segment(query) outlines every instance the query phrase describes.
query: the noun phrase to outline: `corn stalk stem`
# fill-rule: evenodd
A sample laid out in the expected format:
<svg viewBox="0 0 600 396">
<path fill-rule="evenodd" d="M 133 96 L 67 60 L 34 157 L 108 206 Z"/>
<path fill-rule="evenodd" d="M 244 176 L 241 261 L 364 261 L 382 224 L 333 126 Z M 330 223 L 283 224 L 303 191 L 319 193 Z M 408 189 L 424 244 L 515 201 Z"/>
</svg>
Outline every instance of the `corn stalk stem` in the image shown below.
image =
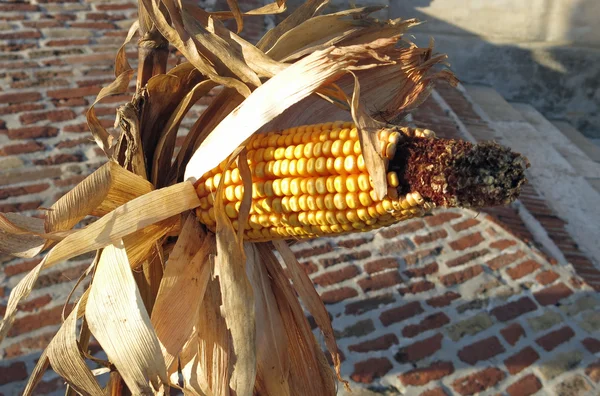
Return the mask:
<svg viewBox="0 0 600 396">
<path fill-rule="evenodd" d="M 144 34 L 138 42 L 138 68 L 136 88 L 138 92 L 145 86 L 147 82 L 152 76 L 166 73 L 168 56 L 169 54 L 168 42 L 164 38 L 156 29 L 152 29 Z"/>
</svg>

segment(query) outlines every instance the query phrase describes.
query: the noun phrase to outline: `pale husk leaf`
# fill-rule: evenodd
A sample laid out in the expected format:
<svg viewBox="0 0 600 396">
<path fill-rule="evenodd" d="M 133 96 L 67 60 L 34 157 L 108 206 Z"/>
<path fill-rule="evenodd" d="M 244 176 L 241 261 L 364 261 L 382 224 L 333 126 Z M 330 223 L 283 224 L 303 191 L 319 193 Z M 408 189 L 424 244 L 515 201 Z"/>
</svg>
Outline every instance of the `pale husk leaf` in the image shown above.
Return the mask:
<svg viewBox="0 0 600 396">
<path fill-rule="evenodd" d="M 77 331 L 77 324 L 78 312 L 86 308 L 86 303 L 90 301 L 89 299 L 81 299 L 70 313 L 61 327 L 49 345 L 47 351 L 48 358 L 53 370 L 66 380 L 70 387 L 81 394 L 103 396 L 103 391 L 85 362 L 80 351 L 76 335 Z"/>
<path fill-rule="evenodd" d="M 90 290 L 85 315 L 91 332 L 98 341 L 110 360 L 117 368 L 120 374 L 132 393 L 136 395 L 150 395 L 159 390 L 168 382 L 165 364 L 161 351 L 160 345 L 134 279 L 124 248 L 109 245 L 102 252 Z"/>
<path fill-rule="evenodd" d="M 247 11 L 242 13 L 243 16 L 255 16 L 277 14 L 285 12 L 287 8 L 285 4 L 285 0 L 281 0 L 276 2 L 270 3 L 258 8 Z M 233 12 L 229 11 L 217 11 L 208 13 L 213 17 L 220 20 L 225 20 L 234 18 Z"/>
<path fill-rule="evenodd" d="M 255 301 L 256 325 L 257 376 L 254 390 L 255 394 L 267 396 L 290 396 L 290 392 L 288 379 L 290 375 L 290 364 L 287 349 L 288 340 L 283 321 L 272 289 L 271 282 L 260 254 L 253 243 L 245 243 L 245 249 L 247 258 L 246 270 L 254 291 Z"/>
<path fill-rule="evenodd" d="M 138 268 L 140 264 L 146 260 L 151 260 L 152 252 L 156 243 L 160 241 L 165 235 L 176 230 L 179 226 L 179 217 L 174 216 L 148 226 L 138 231 L 123 237 L 123 243 L 126 249 L 129 261 L 133 269 Z"/>
<path fill-rule="evenodd" d="M 166 268 L 161 282 L 151 318 L 156 334 L 159 340 L 164 360 L 167 368 L 172 366 L 187 340 L 191 337 L 198 319 L 198 307 L 202 302 L 207 284 L 210 278 L 212 267 L 208 256 L 214 243 L 214 236 L 206 235 L 193 214 L 188 214 L 176 244 L 166 264 Z"/>
<path fill-rule="evenodd" d="M 0 214 L 0 252 L 13 256 L 27 258 L 34 257 L 42 251 L 45 245 L 47 240 L 39 235 L 45 232 L 43 219 L 33 218 L 14 213 Z"/>
<path fill-rule="evenodd" d="M 324 51 L 316 52 L 304 58 L 275 76 L 258 88 L 220 123 L 202 143 L 188 163 L 185 174 L 185 179 L 195 180 L 216 166 L 256 131 L 291 106 L 315 91 L 327 81 L 339 75 L 342 71 L 354 62 L 351 58 L 335 53 L 332 48 Z"/>
</svg>

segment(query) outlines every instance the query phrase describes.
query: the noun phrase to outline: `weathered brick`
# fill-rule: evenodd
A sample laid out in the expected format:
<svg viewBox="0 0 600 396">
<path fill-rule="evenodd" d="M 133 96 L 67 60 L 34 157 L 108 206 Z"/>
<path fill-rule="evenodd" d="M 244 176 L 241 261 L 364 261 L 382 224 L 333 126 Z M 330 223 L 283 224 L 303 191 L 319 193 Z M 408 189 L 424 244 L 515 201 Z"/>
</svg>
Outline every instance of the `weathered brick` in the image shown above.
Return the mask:
<svg viewBox="0 0 600 396">
<path fill-rule="evenodd" d="M 556 348 L 556 347 L 572 338 L 575 334 L 573 330 L 569 326 L 565 326 L 561 328 L 536 339 L 536 343 L 542 347 L 545 351 L 550 351 Z"/>
<path fill-rule="evenodd" d="M 438 212 L 438 213 L 432 216 L 427 217 L 425 220 L 426 221 L 428 225 L 432 227 L 441 225 L 445 223 L 461 217 L 461 215 L 457 213 L 449 212 Z"/>
<path fill-rule="evenodd" d="M 502 239 L 504 240 L 499 240 L 492 243 L 490 245 L 491 248 L 500 250 L 501 251 L 506 249 L 517 244 L 514 240 Z"/>
<path fill-rule="evenodd" d="M 375 290 L 379 290 L 385 288 L 399 284 L 403 282 L 401 275 L 396 271 L 392 271 L 369 276 L 366 278 L 362 279 L 357 282 L 360 287 L 366 292 Z"/>
<path fill-rule="evenodd" d="M 426 263 L 430 258 L 438 257 L 442 250 L 441 246 L 429 249 L 425 249 L 414 252 L 404 256 L 403 258 L 407 266 L 411 267 L 415 266 Z"/>
<path fill-rule="evenodd" d="M 492 309 L 491 313 L 495 316 L 497 320 L 504 322 L 511 320 L 525 313 L 533 311 L 537 309 L 536 304 L 528 297 L 523 297 L 518 300 L 509 303 Z"/>
<path fill-rule="evenodd" d="M 570 289 L 563 283 L 559 283 L 559 284 L 552 286 L 546 288 L 542 290 L 533 294 L 535 298 L 542 306 L 553 305 L 559 302 L 560 300 L 569 296 L 574 292 Z"/>
<path fill-rule="evenodd" d="M 424 292 L 435 288 L 435 283 L 425 280 L 421 280 L 423 281 L 418 281 L 410 284 L 405 287 L 398 288 L 398 293 L 403 296 L 407 294 L 416 294 Z"/>
<path fill-rule="evenodd" d="M 515 345 L 521 337 L 525 336 L 525 332 L 523 328 L 520 324 L 516 323 L 512 323 L 501 330 L 500 331 L 505 340 L 511 345 Z"/>
<path fill-rule="evenodd" d="M 35 267 L 36 265 L 40 263 L 41 259 L 29 259 L 31 260 L 26 260 L 18 262 L 19 263 L 4 266 L 4 272 L 7 277 L 13 276 L 22 273 L 29 271 Z"/>
<path fill-rule="evenodd" d="M 395 360 L 400 363 L 415 363 L 427 357 L 431 356 L 441 349 L 443 337 L 444 336 L 440 333 L 409 345 L 402 347 L 394 356 Z"/>
<path fill-rule="evenodd" d="M 8 203 L 0 204 L 0 213 L 17 212 L 21 212 L 25 211 L 32 210 L 39 208 L 42 203 L 41 199 L 34 201 L 23 202 L 13 203 Z"/>
<path fill-rule="evenodd" d="M 22 104 L 17 104 L 4 106 L 0 107 L 0 115 L 12 114 L 16 114 L 21 112 L 28 111 L 39 110 L 45 108 L 45 105 L 40 103 L 20 103 Z"/>
<path fill-rule="evenodd" d="M 375 379 L 383 376 L 389 372 L 393 367 L 390 361 L 386 358 L 371 358 L 354 364 L 354 371 L 350 378 L 356 382 L 369 384 Z"/>
<path fill-rule="evenodd" d="M 0 40 L 15 40 L 32 39 L 36 39 L 41 38 L 41 33 L 36 30 L 26 31 L 20 30 L 22 31 L 0 32 Z"/>
<path fill-rule="evenodd" d="M 452 384 L 453 389 L 461 395 L 465 396 L 472 395 L 485 390 L 497 384 L 505 378 L 505 373 L 499 369 L 494 367 L 489 367 L 479 372 L 456 379 Z"/>
<path fill-rule="evenodd" d="M 478 233 L 471 234 L 463 237 L 457 240 L 450 242 L 450 246 L 453 250 L 460 251 L 476 246 L 485 240 L 484 239 L 480 232 L 476 232 Z"/>
<path fill-rule="evenodd" d="M 429 305 L 433 307 L 443 307 L 451 304 L 455 300 L 461 297 L 461 295 L 457 293 L 452 291 L 448 291 L 442 295 L 430 298 L 425 302 Z"/>
<path fill-rule="evenodd" d="M 473 316 L 456 322 L 446 327 L 446 331 L 450 339 L 456 342 L 457 341 L 466 336 L 472 336 L 493 326 L 493 321 L 490 316 L 485 310 Z"/>
<path fill-rule="evenodd" d="M 366 236 L 362 236 L 359 238 L 350 239 L 339 241 L 337 241 L 337 245 L 344 248 L 349 249 L 353 249 L 361 246 L 372 241 L 373 237 L 372 235 L 366 234 Z M 108 109 L 111 110 L 114 112 L 114 109 Z"/>
<path fill-rule="evenodd" d="M 492 336 L 464 347 L 457 353 L 460 360 L 469 364 L 472 365 L 480 361 L 487 360 L 506 351 L 496 336 Z"/>
<path fill-rule="evenodd" d="M 324 259 L 320 259 L 320 263 L 325 269 L 334 265 L 348 262 L 352 262 L 356 260 L 359 260 L 367 258 L 371 256 L 371 252 L 367 251 L 361 251 L 359 252 L 354 252 L 345 254 L 341 254 L 335 257 Z"/>
<path fill-rule="evenodd" d="M 45 112 L 37 113 L 25 113 L 20 116 L 20 120 L 22 124 L 30 124 L 35 123 L 39 121 L 45 121 L 58 122 L 70 120 L 76 118 L 76 114 L 71 110 L 67 109 L 61 110 L 54 110 Z"/>
<path fill-rule="evenodd" d="M 389 242 L 383 245 L 380 250 L 381 254 L 387 255 L 391 255 L 403 252 L 412 249 L 414 247 L 411 241 L 407 239 L 394 240 L 396 241 Z"/>
<path fill-rule="evenodd" d="M 424 244 L 431 243 L 440 239 L 445 238 L 448 236 L 446 230 L 440 229 L 442 230 L 438 230 L 430 232 L 424 235 L 418 235 L 413 238 L 414 241 L 417 246 L 423 245 Z"/>
<path fill-rule="evenodd" d="M 84 158 L 82 154 L 57 154 L 43 159 L 35 160 L 32 162 L 36 165 L 55 165 L 72 162 L 82 162 Z"/>
<path fill-rule="evenodd" d="M 45 150 L 45 145 L 39 142 L 34 141 L 30 141 L 25 143 L 10 145 L 6 145 L 0 148 L 0 156 L 14 155 L 25 154 Z"/>
<path fill-rule="evenodd" d="M 51 332 L 39 335 L 30 338 L 26 338 L 22 340 L 17 343 L 9 345 L 5 349 L 5 353 L 7 358 L 12 358 L 17 357 L 22 355 L 40 351 L 47 347 L 50 342 L 54 337 L 56 332 Z"/>
<path fill-rule="evenodd" d="M 463 221 L 459 223 L 453 225 L 452 228 L 457 232 L 463 231 L 476 226 L 480 224 L 480 221 L 476 219 L 472 218 Z"/>
<path fill-rule="evenodd" d="M 376 309 L 381 305 L 389 304 L 395 301 L 394 295 L 390 294 L 386 294 L 377 296 L 350 303 L 346 306 L 345 310 L 345 314 L 350 315 L 359 315 L 370 310 Z"/>
<path fill-rule="evenodd" d="M 444 377 L 453 373 L 454 371 L 454 366 L 451 362 L 443 361 L 436 361 L 428 366 L 411 370 L 400 375 L 399 378 L 404 386 L 422 386 L 432 381 L 440 380 Z"/>
<path fill-rule="evenodd" d="M 397 345 L 399 341 L 395 334 L 386 334 L 375 339 L 369 340 L 356 344 L 348 346 L 349 351 L 364 353 L 363 352 L 375 351 L 380 350 L 387 350 L 393 345 Z"/>
<path fill-rule="evenodd" d="M 487 254 L 490 252 L 488 249 L 483 249 L 475 251 L 460 256 L 451 260 L 447 261 L 446 265 L 451 268 L 462 265 L 474 260 Z"/>
<path fill-rule="evenodd" d="M 571 369 L 578 366 L 582 360 L 584 356 L 583 352 L 579 350 L 574 350 L 566 352 L 552 354 L 550 359 L 538 364 L 538 369 L 544 380 L 550 380 Z"/>
<path fill-rule="evenodd" d="M 106 3 L 104 4 L 98 4 L 96 5 L 96 9 L 100 11 L 119 11 L 124 10 L 137 9 L 137 5 L 134 3 L 124 3 L 120 4 L 112 3 Z"/>
<path fill-rule="evenodd" d="M 594 382 L 599 383 L 600 381 L 600 360 L 597 361 L 591 364 L 586 368 L 585 372 Z"/>
<path fill-rule="evenodd" d="M 384 326 L 388 326 L 394 323 L 400 322 L 419 314 L 425 312 L 418 301 L 414 301 L 404 305 L 390 309 L 385 311 L 380 314 L 380 319 Z"/>
<path fill-rule="evenodd" d="M 541 268 L 541 264 L 533 260 L 528 260 L 514 267 L 510 268 L 506 270 L 507 274 L 514 280 L 516 280 L 526 276 L 532 273 Z"/>
<path fill-rule="evenodd" d="M 14 362 L 9 365 L 3 365 L 0 369 L 0 385 L 4 385 L 13 382 L 20 381 L 26 379 L 28 374 L 27 369 L 24 362 Z"/>
<path fill-rule="evenodd" d="M 520 372 L 530 366 L 540 358 L 539 354 L 531 347 L 526 347 L 520 351 L 504 360 L 508 372 L 512 375 L 514 375 Z"/>
<path fill-rule="evenodd" d="M 334 304 L 342 301 L 349 298 L 355 297 L 359 294 L 355 289 L 348 287 L 343 287 L 321 293 L 321 297 L 322 301 L 326 304 Z"/>
<path fill-rule="evenodd" d="M 50 98 L 59 99 L 63 99 L 76 98 L 88 96 L 93 96 L 97 95 L 100 91 L 102 87 L 96 86 L 87 86 L 89 87 L 75 88 L 64 89 L 58 90 L 48 91 L 47 94 Z"/>
<path fill-rule="evenodd" d="M 12 197 L 25 195 L 38 193 L 44 191 L 48 189 L 50 185 L 47 183 L 42 183 L 38 184 L 30 185 L 25 186 L 4 188 L 0 190 L 0 200 L 5 199 Z"/>
<path fill-rule="evenodd" d="M 403 328 L 402 333 L 404 337 L 412 338 L 426 331 L 439 328 L 449 323 L 450 319 L 444 312 L 440 312 L 430 315 L 429 315 L 422 319 L 420 323 L 413 325 L 409 325 Z"/>
<path fill-rule="evenodd" d="M 600 340 L 594 338 L 589 337 L 581 341 L 585 348 L 589 351 L 594 354 L 600 352 Z"/>
<path fill-rule="evenodd" d="M 483 273 L 483 267 L 480 265 L 474 265 L 463 270 L 457 271 L 446 275 L 440 276 L 440 280 L 445 286 L 449 287 L 454 285 L 463 283 Z"/>
<path fill-rule="evenodd" d="M 371 274 L 382 271 L 388 269 L 396 269 L 400 266 L 396 258 L 389 257 L 387 258 L 383 258 L 370 261 L 364 265 L 364 268 L 367 273 Z"/>
<path fill-rule="evenodd" d="M 318 276 L 313 278 L 313 283 L 322 286 L 327 286 L 335 284 L 354 277 L 360 273 L 357 267 L 353 265 L 351 265 L 335 271 L 330 271 Z"/>
<path fill-rule="evenodd" d="M 8 337 L 14 337 L 18 335 L 28 333 L 46 326 L 55 325 L 59 324 L 61 321 L 61 316 L 63 309 L 63 305 L 59 306 L 36 313 L 20 317 L 16 319 L 8 333 Z M 72 308 L 73 304 L 70 304 L 67 311 Z"/>
<path fill-rule="evenodd" d="M 383 237 L 388 238 L 393 238 L 399 235 L 403 234 L 407 234 L 414 233 L 420 229 L 424 228 L 425 224 L 422 220 L 417 220 L 409 222 L 402 222 L 392 226 L 382 229 L 380 233 Z"/>
<path fill-rule="evenodd" d="M 375 331 L 374 322 L 370 319 L 366 319 L 357 322 L 347 327 L 340 331 L 334 330 L 334 335 L 336 339 L 339 339 L 347 337 L 360 337 L 368 334 Z"/>
<path fill-rule="evenodd" d="M 318 267 L 313 262 L 309 261 L 302 261 L 304 262 L 299 262 L 300 265 L 304 270 L 307 275 L 315 272 L 318 271 Z"/>
<path fill-rule="evenodd" d="M 403 272 L 407 277 L 412 278 L 421 277 L 425 277 L 428 275 L 435 274 L 439 269 L 439 265 L 435 262 L 433 262 L 423 267 L 413 268 L 407 270 Z"/>
<path fill-rule="evenodd" d="M 53 47 L 74 46 L 82 46 L 87 45 L 91 42 L 90 41 L 89 39 L 61 39 L 63 40 L 57 39 L 59 40 L 49 40 L 46 44 L 47 47 Z"/>
<path fill-rule="evenodd" d="M 87 21 L 85 22 L 79 22 L 71 23 L 70 26 L 74 28 L 85 28 L 89 29 L 102 30 L 113 29 L 117 26 L 112 23 L 108 22 L 91 22 Z"/>
<path fill-rule="evenodd" d="M 521 251 L 516 251 L 518 252 L 507 254 L 503 254 L 495 258 L 488 261 L 487 264 L 492 270 L 497 270 L 502 268 L 511 264 L 517 260 L 525 256 L 525 252 Z"/>
<path fill-rule="evenodd" d="M 547 285 L 552 283 L 559 278 L 559 275 L 555 272 L 551 270 L 546 270 L 541 272 L 536 275 L 536 281 L 541 284 L 543 285 Z"/>
<path fill-rule="evenodd" d="M 38 5 L 22 2 L 24 3 L 12 2 L 5 3 L 0 3 L 0 12 L 32 12 L 39 11 L 39 7 Z"/>
<path fill-rule="evenodd" d="M 542 388 L 542 383 L 534 374 L 530 374 L 523 377 L 506 388 L 507 393 L 511 396 L 529 396 L 534 394 Z"/>
<path fill-rule="evenodd" d="M 34 127 L 28 127 L 13 129 L 8 129 L 6 132 L 9 138 L 15 140 L 26 140 L 40 138 L 47 138 L 54 137 L 58 135 L 58 129 L 53 127 L 45 126 L 36 126 Z"/>
<path fill-rule="evenodd" d="M 449 396 L 446 392 L 442 387 L 437 387 L 432 389 L 426 390 L 419 395 L 420 396 Z"/>
</svg>

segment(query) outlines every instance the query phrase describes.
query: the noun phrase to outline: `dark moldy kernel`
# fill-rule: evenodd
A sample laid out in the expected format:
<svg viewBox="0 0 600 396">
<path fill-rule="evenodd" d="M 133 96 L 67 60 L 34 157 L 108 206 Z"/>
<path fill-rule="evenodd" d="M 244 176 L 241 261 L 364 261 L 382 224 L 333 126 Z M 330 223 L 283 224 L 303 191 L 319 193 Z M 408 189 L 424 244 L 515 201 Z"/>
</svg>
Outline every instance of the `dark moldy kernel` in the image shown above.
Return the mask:
<svg viewBox="0 0 600 396">
<path fill-rule="evenodd" d="M 436 206 L 477 208 L 502 205 L 506 205 L 514 201 L 520 193 L 521 186 L 526 182 L 525 169 L 529 167 L 529 162 L 525 157 L 493 142 L 487 142 L 476 145 L 465 141 L 436 138 L 407 137 L 398 143 L 394 159 L 390 162 L 389 171 L 397 171 L 401 184 L 399 193 L 404 194 L 417 191 L 426 201 L 434 203 Z"/>
</svg>

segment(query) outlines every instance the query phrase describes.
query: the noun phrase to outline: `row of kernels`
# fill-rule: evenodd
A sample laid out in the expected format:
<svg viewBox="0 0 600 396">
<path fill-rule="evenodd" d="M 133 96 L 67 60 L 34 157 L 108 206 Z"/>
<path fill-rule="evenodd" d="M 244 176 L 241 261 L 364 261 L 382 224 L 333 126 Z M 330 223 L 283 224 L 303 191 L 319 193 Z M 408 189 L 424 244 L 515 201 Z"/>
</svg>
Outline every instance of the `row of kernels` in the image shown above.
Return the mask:
<svg viewBox="0 0 600 396">
<path fill-rule="evenodd" d="M 249 151 L 247 157 L 250 163 L 256 163 L 274 160 L 281 160 L 286 159 L 291 160 L 305 158 L 317 158 L 321 156 L 330 157 L 346 156 L 352 154 L 358 155 L 362 153 L 359 140 L 339 140 L 327 140 L 323 142 L 309 142 L 304 144 L 290 145 L 279 147 L 267 147 Z"/>
</svg>

